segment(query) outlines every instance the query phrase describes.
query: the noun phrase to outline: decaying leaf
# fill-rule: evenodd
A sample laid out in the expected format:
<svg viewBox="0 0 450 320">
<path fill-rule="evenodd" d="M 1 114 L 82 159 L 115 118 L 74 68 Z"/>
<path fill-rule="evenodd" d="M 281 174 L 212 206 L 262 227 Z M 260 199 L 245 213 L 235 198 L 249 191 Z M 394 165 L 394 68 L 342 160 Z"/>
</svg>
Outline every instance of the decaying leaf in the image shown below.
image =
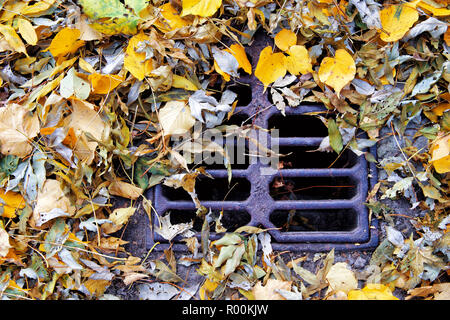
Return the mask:
<svg viewBox="0 0 450 320">
<path fill-rule="evenodd" d="M 291 281 L 284 281 L 273 279 L 268 279 L 264 287 L 260 281 L 254 286 L 252 291 L 254 296 L 255 300 L 286 300 L 283 296 L 275 291 L 280 289 L 290 291 L 291 289 Z"/>
</svg>

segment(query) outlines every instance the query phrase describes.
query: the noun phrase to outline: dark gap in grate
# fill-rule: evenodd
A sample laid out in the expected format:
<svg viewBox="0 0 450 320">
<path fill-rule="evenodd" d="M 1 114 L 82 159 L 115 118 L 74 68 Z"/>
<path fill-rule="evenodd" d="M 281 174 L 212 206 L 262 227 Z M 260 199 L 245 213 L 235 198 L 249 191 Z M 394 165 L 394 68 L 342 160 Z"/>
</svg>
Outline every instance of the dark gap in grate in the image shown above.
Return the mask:
<svg viewBox="0 0 450 320">
<path fill-rule="evenodd" d="M 270 183 L 270 195 L 275 200 L 320 200 L 343 199 L 350 199 L 356 195 L 357 188 L 356 183 L 349 177 L 303 177 L 299 178 L 285 177 L 277 177 Z"/>
<path fill-rule="evenodd" d="M 269 119 L 268 128 L 271 129 L 279 129 L 279 137 L 326 137 L 328 134 L 328 129 L 322 122 L 319 118 L 313 116 L 305 115 L 291 115 L 285 116 L 278 114 L 273 116 Z"/>
<path fill-rule="evenodd" d="M 243 138 L 238 138 L 234 137 L 232 144 L 231 141 L 226 141 L 227 153 L 232 169 L 247 169 L 250 163 L 250 158 L 248 154 L 248 150 L 247 143 Z M 195 167 L 204 166 L 207 170 L 216 169 L 226 170 L 224 155 L 219 152 L 204 152 L 202 155 L 202 161 L 198 163 L 192 164 L 188 166 L 191 169 Z"/>
<path fill-rule="evenodd" d="M 280 161 L 283 165 L 283 169 L 312 168 L 352 168 L 357 162 L 357 155 L 351 150 L 347 149 L 339 156 L 334 152 L 318 152 L 320 151 L 311 152 L 307 151 L 317 150 L 318 146 L 311 147 L 297 146 L 279 146 L 279 153 L 287 156 L 280 157 Z"/>
<path fill-rule="evenodd" d="M 325 231 L 351 231 L 357 226 L 357 215 L 354 209 L 311 209 L 309 210 L 279 210 L 273 211 L 270 215 L 270 220 L 277 228 L 281 228 L 281 232 L 302 232 Z M 288 223 L 288 217 L 292 216 L 290 223 Z"/>
<path fill-rule="evenodd" d="M 231 85 L 226 89 L 228 89 L 236 93 L 237 95 L 237 106 L 245 106 L 249 105 L 252 100 L 252 90 L 250 85 L 243 83 L 236 83 L 232 85 Z"/>
<path fill-rule="evenodd" d="M 223 215 L 221 219 L 221 223 L 224 228 L 231 232 L 242 226 L 246 225 L 250 222 L 251 218 L 250 214 L 245 211 L 227 210 L 223 210 Z M 196 216 L 196 210 L 180 210 L 176 209 L 174 210 L 167 210 L 168 214 L 170 211 L 170 221 L 172 225 L 183 223 L 189 223 L 193 220 L 193 229 L 198 232 L 201 232 L 203 220 Z M 215 222 L 211 226 L 210 231 L 213 232 L 215 231 Z M 213 210 L 218 217 L 219 215 L 219 210 Z"/>
<path fill-rule="evenodd" d="M 195 188 L 199 200 L 220 201 L 226 200 L 227 201 L 244 201 L 250 196 L 250 182 L 244 178 L 232 178 L 230 185 L 227 178 L 217 178 L 213 179 L 206 177 L 198 177 L 196 181 Z M 188 193 L 182 188 L 175 189 L 162 185 L 162 192 L 163 196 L 172 201 L 192 201 L 192 199 Z"/>
</svg>

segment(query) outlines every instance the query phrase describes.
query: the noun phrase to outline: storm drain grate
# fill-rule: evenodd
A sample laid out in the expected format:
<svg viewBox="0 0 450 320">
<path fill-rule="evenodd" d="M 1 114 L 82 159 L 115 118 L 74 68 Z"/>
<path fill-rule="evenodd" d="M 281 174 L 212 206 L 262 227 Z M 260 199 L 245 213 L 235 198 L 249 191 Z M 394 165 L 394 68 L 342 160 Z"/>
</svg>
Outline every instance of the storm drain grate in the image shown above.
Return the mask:
<svg viewBox="0 0 450 320">
<path fill-rule="evenodd" d="M 247 106 L 237 107 L 234 113 L 238 119 L 247 119 L 255 125 L 265 129 L 279 128 L 279 153 L 289 155 L 280 159 L 282 165 L 276 170 L 257 157 L 251 157 L 250 164 L 236 166 L 233 170 L 231 183 L 229 185 L 227 170 L 222 166 L 205 167 L 213 179 L 205 177 L 196 182 L 196 191 L 202 205 L 214 212 L 223 212 L 222 223 L 230 232 L 243 225 L 249 225 L 268 229 L 272 237 L 272 245 L 275 250 L 304 251 L 350 250 L 362 250 L 375 247 L 378 243 L 377 224 L 376 219 L 370 222 L 367 209 L 364 204 L 369 189 L 376 183 L 377 175 L 376 166 L 367 163 L 363 156 L 359 157 L 349 150 L 344 152 L 336 162 L 336 153 L 310 152 L 318 147 L 327 133 L 327 128 L 316 117 L 305 115 L 307 113 L 324 111 L 325 107 L 316 105 L 304 105 L 294 108 L 287 108 L 285 117 L 272 105 L 258 80 L 252 76 L 243 77 L 238 81 L 251 87 L 251 100 Z M 152 191 L 153 206 L 161 217 L 170 212 L 172 224 L 194 221 L 194 227 L 200 239 L 201 221 L 195 216 L 196 208 L 190 196 L 182 189 L 173 189 L 159 184 Z M 155 247 L 158 251 L 168 247 L 168 242 L 150 228 L 147 237 L 147 247 L 151 248 L 156 241 L 162 244 Z M 186 246 L 175 237 L 172 246 L 173 250 L 186 250 Z M 211 232 L 211 239 L 217 239 L 224 235 Z M 244 98 L 250 101 L 248 92 Z M 374 154 L 376 149 L 369 150 Z"/>
</svg>

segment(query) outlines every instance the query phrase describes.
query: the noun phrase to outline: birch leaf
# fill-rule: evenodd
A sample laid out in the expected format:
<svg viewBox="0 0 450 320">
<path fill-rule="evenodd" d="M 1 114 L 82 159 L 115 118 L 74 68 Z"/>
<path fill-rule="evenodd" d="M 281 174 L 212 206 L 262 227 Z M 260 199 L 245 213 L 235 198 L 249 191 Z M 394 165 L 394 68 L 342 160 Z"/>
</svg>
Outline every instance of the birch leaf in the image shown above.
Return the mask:
<svg viewBox="0 0 450 320">
<path fill-rule="evenodd" d="M 159 118 L 161 126 L 165 135 L 183 134 L 190 130 L 195 124 L 195 119 L 192 117 L 190 108 L 185 102 L 179 101 L 169 101 L 159 112 Z"/>
<path fill-rule="evenodd" d="M 215 14 L 219 8 L 222 4 L 222 0 L 182 0 L 182 8 L 181 17 L 188 15 L 197 15 L 203 17 L 209 17 Z"/>
<path fill-rule="evenodd" d="M 335 54 L 335 58 L 328 57 L 324 58 L 321 63 L 318 74 L 320 81 L 332 87 L 335 91 L 338 97 L 341 90 L 345 86 L 354 79 L 356 72 L 356 67 L 353 58 L 346 50 L 342 49 L 338 49 Z"/>
<path fill-rule="evenodd" d="M 394 42 L 400 40 L 410 29 L 418 19 L 419 15 L 414 4 L 405 3 L 407 4 L 392 5 L 380 11 L 380 18 L 383 29 L 380 32 L 380 37 L 382 41 L 389 42 Z"/>
<path fill-rule="evenodd" d="M 267 86 L 286 74 L 286 56 L 282 53 L 272 53 L 272 49 L 269 45 L 261 51 L 257 65 L 255 71 L 255 75 L 264 85 L 264 91 L 266 90 Z"/>
</svg>

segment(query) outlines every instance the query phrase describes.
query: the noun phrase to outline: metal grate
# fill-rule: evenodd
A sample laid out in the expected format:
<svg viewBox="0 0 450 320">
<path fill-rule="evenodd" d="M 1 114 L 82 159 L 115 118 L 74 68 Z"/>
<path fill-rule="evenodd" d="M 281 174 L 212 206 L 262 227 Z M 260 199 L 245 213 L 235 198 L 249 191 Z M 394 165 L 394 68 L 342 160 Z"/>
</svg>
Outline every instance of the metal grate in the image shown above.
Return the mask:
<svg viewBox="0 0 450 320">
<path fill-rule="evenodd" d="M 258 80 L 252 76 L 244 76 L 238 80 L 252 89 L 250 100 L 248 94 L 244 96 L 244 100 L 250 101 L 248 105 L 236 108 L 235 113 L 245 119 L 250 117 L 254 125 L 269 129 L 275 127 L 279 129 L 279 153 L 290 154 L 283 162 L 287 164 L 281 170 L 274 170 L 254 156 L 250 165 L 241 165 L 232 171 L 232 184 L 238 183 L 227 195 L 229 188 L 226 168 L 214 167 L 206 170 L 216 179 L 206 178 L 197 182 L 196 189 L 202 204 L 207 208 L 217 212 L 224 211 L 222 222 L 231 231 L 243 224 L 270 229 L 274 250 L 306 251 L 343 250 L 360 250 L 372 248 L 378 244 L 377 221 L 369 222 L 368 211 L 364 204 L 369 189 L 377 180 L 376 166 L 367 163 L 364 157 L 358 157 L 350 151 L 345 152 L 329 169 L 330 164 L 336 159 L 336 154 L 309 151 L 318 147 L 327 132 L 326 126 L 314 123 L 315 117 L 304 115 L 305 113 L 323 111 L 325 107 L 316 105 L 302 105 L 296 108 L 286 108 L 286 118 L 272 105 Z M 195 220 L 195 206 L 187 193 L 158 185 L 151 191 L 154 207 L 160 216 L 171 211 L 172 223 Z M 147 244 L 149 248 L 157 241 L 165 245 L 157 245 L 156 249 L 165 249 L 168 242 L 150 229 L 147 236 Z M 186 246 L 174 238 L 173 250 L 185 250 Z M 221 234 L 210 233 L 212 239 L 221 238 Z M 194 228 L 200 231 L 201 225 L 194 223 Z M 282 182 L 284 188 L 275 188 Z M 251 50 L 261 50 L 257 46 Z M 374 154 L 376 149 L 369 150 Z"/>
</svg>

